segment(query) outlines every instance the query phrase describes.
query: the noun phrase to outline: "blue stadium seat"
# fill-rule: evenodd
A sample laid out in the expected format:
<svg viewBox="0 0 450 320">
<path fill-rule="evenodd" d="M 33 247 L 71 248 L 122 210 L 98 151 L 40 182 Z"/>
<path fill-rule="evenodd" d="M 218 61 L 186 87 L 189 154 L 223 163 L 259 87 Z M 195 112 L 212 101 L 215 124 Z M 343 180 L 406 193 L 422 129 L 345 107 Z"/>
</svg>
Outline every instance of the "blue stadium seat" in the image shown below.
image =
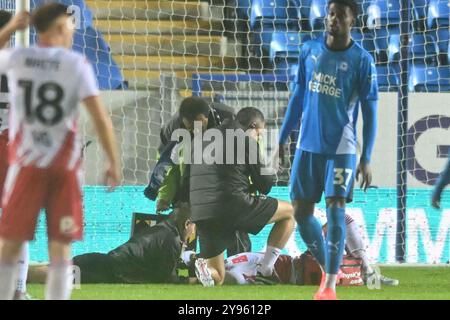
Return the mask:
<svg viewBox="0 0 450 320">
<path fill-rule="evenodd" d="M 309 20 L 310 26 L 312 31 L 320 30 L 324 30 L 325 28 L 324 20 L 325 20 L 327 13 L 327 0 L 312 0 L 310 9 L 309 14 Z"/>
<path fill-rule="evenodd" d="M 430 66 L 438 66 L 438 56 L 439 50 L 435 40 L 432 36 L 419 33 L 411 35 L 409 39 L 409 57 L 411 62 L 415 64 L 420 64 Z M 400 35 L 392 35 L 390 38 L 388 52 L 388 62 L 393 62 L 399 60 L 400 48 Z"/>
<path fill-rule="evenodd" d="M 88 60 L 93 65 L 95 74 L 96 74 L 100 89 L 105 90 L 112 90 L 126 87 L 120 69 L 112 57 L 109 46 L 104 40 L 101 34 L 91 27 L 89 27 L 83 30 L 77 30 L 74 35 L 73 48 L 74 50 L 84 54 Z"/>
<path fill-rule="evenodd" d="M 416 92 L 437 92 L 450 91 L 450 67 L 435 67 L 413 66 L 410 71 L 409 81 L 408 85 L 409 91 Z"/>
<path fill-rule="evenodd" d="M 394 34 L 399 34 L 400 14 L 400 0 L 372 0 L 367 10 L 367 18 L 366 25 L 371 30 L 374 35 L 377 54 L 380 55 L 387 50 L 390 36 Z"/>
<path fill-rule="evenodd" d="M 289 79 L 293 79 L 292 80 L 290 83 L 290 89 L 292 92 L 295 88 L 295 81 L 297 77 L 298 71 L 298 63 L 293 63 L 289 65 L 289 68 L 288 73 Z"/>
<path fill-rule="evenodd" d="M 375 58 L 375 45 L 373 35 L 370 33 L 363 33 L 360 29 L 354 28 L 351 33 L 352 39 L 361 46 L 367 51 Z"/>
<path fill-rule="evenodd" d="M 269 50 L 272 34 L 277 31 L 299 30 L 297 10 L 289 3 L 289 0 L 253 0 L 251 9 L 250 26 L 253 32 L 253 37 L 252 41 L 254 50 L 257 56 L 263 56 L 263 50 Z"/>
<path fill-rule="evenodd" d="M 450 65 L 450 42 L 448 43 L 447 56 L 447 64 Z"/>
<path fill-rule="evenodd" d="M 270 46 L 270 58 L 272 61 L 277 58 L 292 59 L 290 58 L 298 59 L 300 52 L 300 48 L 301 44 L 310 39 L 310 34 L 303 34 L 296 32 L 276 32 L 272 34 L 272 38 Z"/>
<path fill-rule="evenodd" d="M 64 4 L 67 6 L 74 6 L 72 12 L 72 13 L 78 14 L 74 11 L 76 7 L 80 9 L 78 19 L 79 17 L 80 25 L 76 27 L 78 27 L 81 29 L 92 27 L 93 23 L 93 15 L 89 8 L 86 5 L 84 0 L 58 0 L 57 2 Z M 31 0 L 30 3 L 31 8 L 35 8 L 49 2 L 48 0 Z"/>
<path fill-rule="evenodd" d="M 448 0 L 430 0 L 428 7 L 427 22 L 427 27 L 430 29 L 441 27 L 449 26 L 450 12 L 449 4 Z"/>
<path fill-rule="evenodd" d="M 368 18 L 367 19 L 367 23 L 368 27 L 375 27 L 399 25 L 400 21 L 400 0 L 371 0 L 367 9 Z"/>
<path fill-rule="evenodd" d="M 292 0 L 291 3 L 297 10 L 299 19 L 305 20 L 309 20 L 309 16 L 311 4 L 311 0 Z"/>
<path fill-rule="evenodd" d="M 423 20 L 427 17 L 428 0 L 412 0 L 412 2 L 413 16 L 415 20 Z"/>
<path fill-rule="evenodd" d="M 428 32 L 436 39 L 439 49 L 442 54 L 445 54 L 447 51 L 449 41 L 450 31 L 449 32 L 450 10 L 448 0 L 430 0 L 428 8 L 427 20 L 427 24 Z"/>
<path fill-rule="evenodd" d="M 75 14 L 79 14 L 80 23 L 74 35 L 73 46 L 74 50 L 84 54 L 93 67 L 96 75 L 100 90 L 111 90 L 124 88 L 127 86 L 124 80 L 120 69 L 112 57 L 109 46 L 104 40 L 101 34 L 94 29 L 93 24 L 93 16 L 91 11 L 86 5 L 84 0 L 59 0 L 59 2 L 69 6 L 73 5 L 80 8 L 80 12 L 72 10 Z M 32 9 L 48 2 L 48 0 L 33 0 L 29 3 Z M 35 31 L 31 32 L 33 39 L 35 36 Z"/>
<path fill-rule="evenodd" d="M 378 86 L 380 91 L 394 91 L 398 89 L 399 83 L 398 73 L 395 68 L 387 64 L 383 64 L 385 65 L 378 65 L 376 66 L 377 72 L 377 78 Z"/>
<path fill-rule="evenodd" d="M 275 74 L 284 75 L 285 75 L 289 78 L 290 78 L 294 79 L 298 72 L 298 58 L 296 59 L 290 59 L 292 60 L 288 61 L 285 59 L 277 59 L 274 65 L 274 70 Z"/>
<path fill-rule="evenodd" d="M 250 17 L 251 1 L 252 0 L 236 0 L 236 13 L 238 18 L 243 19 L 247 19 Z"/>
<path fill-rule="evenodd" d="M 256 30 L 261 28 L 261 23 L 267 22 L 268 24 L 272 24 L 285 25 L 287 29 L 289 25 L 297 23 L 298 17 L 298 13 L 295 7 L 290 4 L 289 0 L 254 0 L 252 2 L 250 20 L 250 26 L 252 30 Z"/>
<path fill-rule="evenodd" d="M 298 71 L 299 66 L 298 63 L 291 63 L 289 66 L 289 75 L 295 79 L 297 77 Z"/>
<path fill-rule="evenodd" d="M 355 2 L 357 3 L 360 16 L 361 15 L 365 15 L 370 4 L 371 0 L 356 0 Z"/>
</svg>

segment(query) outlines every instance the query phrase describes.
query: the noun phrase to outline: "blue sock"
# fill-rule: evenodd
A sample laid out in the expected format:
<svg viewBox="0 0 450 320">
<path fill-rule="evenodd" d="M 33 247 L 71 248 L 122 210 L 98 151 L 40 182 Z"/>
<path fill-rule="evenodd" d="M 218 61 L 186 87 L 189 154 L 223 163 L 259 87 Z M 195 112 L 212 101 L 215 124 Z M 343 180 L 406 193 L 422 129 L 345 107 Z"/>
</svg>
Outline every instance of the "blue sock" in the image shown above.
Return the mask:
<svg viewBox="0 0 450 320">
<path fill-rule="evenodd" d="M 327 274 L 337 274 L 342 260 L 343 253 L 345 246 L 345 235 L 346 231 L 345 218 L 345 209 L 343 208 L 331 207 L 326 209 L 327 215 L 327 233 L 326 240 L 327 246 L 326 264 L 325 268 Z"/>
<path fill-rule="evenodd" d="M 322 232 L 322 227 L 318 220 L 312 214 L 305 216 L 297 217 L 298 229 L 303 240 L 312 254 L 320 265 L 323 267 L 325 266 L 325 244 Z"/>
</svg>

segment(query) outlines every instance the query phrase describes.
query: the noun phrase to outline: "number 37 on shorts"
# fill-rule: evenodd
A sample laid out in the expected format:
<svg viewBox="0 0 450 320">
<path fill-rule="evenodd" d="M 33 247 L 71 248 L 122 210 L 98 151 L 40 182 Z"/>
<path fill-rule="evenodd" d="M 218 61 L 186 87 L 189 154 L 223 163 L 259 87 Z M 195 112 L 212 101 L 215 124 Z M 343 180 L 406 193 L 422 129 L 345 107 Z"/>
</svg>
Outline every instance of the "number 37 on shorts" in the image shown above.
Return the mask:
<svg viewBox="0 0 450 320">
<path fill-rule="evenodd" d="M 325 194 L 328 197 L 333 196 L 335 197 L 352 198 L 352 193 L 355 174 L 355 165 L 356 163 L 355 158 L 350 155 L 336 155 L 332 162 L 331 160 L 328 165 L 327 172 Z"/>
<path fill-rule="evenodd" d="M 347 202 L 352 201 L 352 195 L 356 164 L 356 155 L 352 154 L 324 155 L 311 153 L 297 148 L 297 150 L 291 174 L 291 200 L 307 200 L 313 202 L 320 202 L 323 192 L 326 198 L 331 197 L 339 197 L 346 198 Z"/>
</svg>

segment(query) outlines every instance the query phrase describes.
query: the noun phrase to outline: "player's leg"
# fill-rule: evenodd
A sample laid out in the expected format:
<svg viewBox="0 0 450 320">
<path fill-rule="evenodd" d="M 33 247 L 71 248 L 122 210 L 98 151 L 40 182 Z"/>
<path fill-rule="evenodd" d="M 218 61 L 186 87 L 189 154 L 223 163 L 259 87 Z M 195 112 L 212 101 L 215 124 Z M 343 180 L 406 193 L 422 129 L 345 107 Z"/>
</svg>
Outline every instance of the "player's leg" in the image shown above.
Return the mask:
<svg viewBox="0 0 450 320">
<path fill-rule="evenodd" d="M 70 243 L 51 240 L 49 242 L 49 254 L 50 262 L 48 268 L 45 293 L 45 300 L 66 300 L 70 299 L 72 287 L 72 280 L 73 278 L 72 273 L 71 252 L 71 247 Z"/>
<path fill-rule="evenodd" d="M 50 260 L 48 271 L 46 286 L 45 298 L 51 300 L 65 300 L 70 298 L 72 287 L 72 279 L 71 242 L 82 239 L 83 227 L 83 220 L 81 194 L 80 181 L 79 176 L 80 172 L 76 170 L 71 171 L 58 169 L 48 169 L 48 175 L 50 178 L 49 190 L 46 203 L 47 224 L 49 244 L 49 256 Z"/>
<path fill-rule="evenodd" d="M 258 268 L 258 275 L 264 277 L 272 277 L 275 263 L 294 229 L 295 222 L 293 216 L 293 209 L 290 203 L 278 200 L 274 198 L 263 195 L 257 196 L 250 196 L 248 201 L 246 201 L 244 206 L 237 207 L 234 215 L 235 219 L 232 219 L 232 229 L 244 231 L 256 235 L 268 224 L 274 224 L 269 234 L 265 253 Z"/>
<path fill-rule="evenodd" d="M 23 243 L 33 239 L 38 215 L 46 190 L 46 185 L 45 180 L 40 171 L 33 168 L 22 168 L 15 165 L 9 167 L 3 190 L 3 211 L 0 220 L 0 299 L 12 299 L 16 287 L 19 268 L 18 262 Z M 26 201 L 24 198 L 26 194 Z"/>
<path fill-rule="evenodd" d="M 29 257 L 28 248 L 28 243 L 24 243 L 22 247 L 21 253 L 19 261 L 19 267 L 17 285 L 16 291 L 14 299 L 23 299 L 26 295 L 26 285 L 28 266 Z M 0 216 L 1 214 L 1 206 L 2 192 L 8 168 L 8 161 L 7 157 L 8 151 L 8 130 L 5 130 L 0 133 Z"/>
<path fill-rule="evenodd" d="M 377 273 L 370 265 L 369 259 L 366 252 L 366 246 L 362 238 L 360 230 L 358 226 L 354 220 L 350 217 L 346 217 L 346 246 L 349 253 L 353 256 L 362 260 L 362 270 L 363 278 L 365 283 L 373 281 L 380 281 L 381 284 L 389 286 L 397 286 L 400 282 L 396 279 L 389 278 Z M 372 278 L 379 278 L 375 280 Z"/>
<path fill-rule="evenodd" d="M 357 258 L 361 259 L 362 263 L 362 269 L 363 273 L 372 273 L 373 271 L 370 265 L 368 257 L 366 253 L 365 246 L 358 226 L 352 218 L 348 219 L 346 214 L 347 225 L 346 223 L 346 246 L 348 253 Z"/>
<path fill-rule="evenodd" d="M 16 300 L 22 300 L 27 299 L 27 285 L 26 287 L 28 273 L 29 263 L 29 249 L 28 242 L 24 242 L 22 246 L 19 258 L 19 263 L 18 261 L 19 267 L 17 281 L 16 290 L 14 298 Z"/>
<path fill-rule="evenodd" d="M 291 173 L 291 197 L 294 208 L 294 212 L 298 227 L 299 232 L 308 249 L 320 265 L 323 271 L 325 270 L 325 244 L 322 232 L 322 224 L 315 218 L 314 213 L 315 203 L 320 201 L 324 188 L 324 177 L 325 161 L 323 156 L 306 152 L 297 148 Z"/>
<path fill-rule="evenodd" d="M 284 201 L 278 200 L 277 209 L 267 224 L 274 224 L 269 234 L 267 245 L 259 270 L 263 276 L 271 276 L 273 272 L 275 263 L 281 253 L 281 251 L 285 246 L 295 227 L 295 222 L 293 214 L 293 209 L 291 204 Z"/>
<path fill-rule="evenodd" d="M 0 300 L 9 300 L 13 299 L 16 286 L 16 282 L 18 274 L 19 268 L 18 262 L 21 249 L 22 245 L 22 241 L 9 240 L 4 238 L 0 239 Z"/>
<path fill-rule="evenodd" d="M 233 270 L 226 271 L 225 274 L 224 285 L 243 285 L 247 284 L 247 282 L 243 274 L 232 269 Z"/>
<path fill-rule="evenodd" d="M 342 259 L 345 246 L 345 237 L 346 233 L 345 220 L 345 199 L 340 197 L 334 197 L 332 198 L 327 198 L 326 204 L 327 220 L 326 252 L 326 262 L 325 269 L 326 275 L 325 284 L 325 288 L 329 288 L 335 291 L 336 289 L 336 281 Z"/>
<path fill-rule="evenodd" d="M 295 216 L 297 223 L 299 232 L 308 249 L 314 257 L 320 266 L 323 271 L 325 271 L 325 244 L 322 231 L 322 225 L 314 215 L 315 204 L 311 202 L 307 201 L 298 200 L 294 200 L 293 203 L 295 212 Z"/>
<path fill-rule="evenodd" d="M 16 269 L 12 267 L 12 263 L 7 260 L 15 260 L 15 258 L 10 256 L 13 250 L 9 249 L 8 241 L 4 241 L 0 240 L 0 299 L 11 299 L 13 294 L 10 294 L 11 279 L 14 278 L 17 271 Z M 7 157 L 7 143 L 8 139 L 6 130 L 0 133 L 0 216 L 1 214 L 1 206 L 2 192 L 4 183 L 6 176 L 8 166 Z"/>
<path fill-rule="evenodd" d="M 87 253 L 80 255 L 76 256 L 72 259 L 74 267 L 76 267 L 80 273 L 80 279 L 81 283 L 118 283 L 123 282 L 118 275 L 120 268 L 118 267 L 117 260 L 115 257 L 109 254 L 97 253 Z"/>
<path fill-rule="evenodd" d="M 225 270 L 224 253 L 226 249 L 235 237 L 235 231 L 224 221 L 217 219 L 208 219 L 210 220 L 196 221 L 196 228 L 198 236 L 200 248 L 200 257 L 195 262 L 195 270 L 198 280 L 206 287 L 217 285 L 222 285 L 225 277 Z"/>
<path fill-rule="evenodd" d="M 336 155 L 328 157 L 326 168 L 326 178 L 325 189 L 327 218 L 326 255 L 326 267 L 325 265 L 326 276 L 323 293 L 327 296 L 330 292 L 329 298 L 335 298 L 336 282 L 338 273 L 342 259 L 345 246 L 346 229 L 345 218 L 345 203 L 352 201 L 351 197 L 353 186 L 354 176 L 356 165 L 356 155 Z"/>
<path fill-rule="evenodd" d="M 8 130 L 3 130 L 5 131 L 0 132 L 0 212 L 1 210 L 1 203 L 3 186 L 5 181 L 8 168 L 8 161 L 7 157 L 8 151 Z"/>
<path fill-rule="evenodd" d="M 217 256 L 210 258 L 206 259 L 206 262 L 208 267 L 211 272 L 211 275 L 214 281 L 215 286 L 216 285 L 222 285 L 225 279 L 225 273 L 224 254 L 222 253 Z"/>
</svg>

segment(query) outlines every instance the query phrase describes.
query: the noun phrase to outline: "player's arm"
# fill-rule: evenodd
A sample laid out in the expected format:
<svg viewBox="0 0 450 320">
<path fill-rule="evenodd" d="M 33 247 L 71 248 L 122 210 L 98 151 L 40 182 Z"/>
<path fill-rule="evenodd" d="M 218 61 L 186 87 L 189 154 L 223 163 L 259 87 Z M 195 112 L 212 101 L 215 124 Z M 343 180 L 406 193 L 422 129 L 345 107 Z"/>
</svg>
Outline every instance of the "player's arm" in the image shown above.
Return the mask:
<svg viewBox="0 0 450 320">
<path fill-rule="evenodd" d="M 252 187 L 258 191 L 263 194 L 268 194 L 276 181 L 276 176 L 275 171 L 268 167 L 263 163 L 261 154 L 259 144 L 258 144 L 256 149 L 258 153 L 257 156 L 257 163 L 253 164 L 250 163 L 249 158 L 248 151 L 252 151 L 252 147 L 247 150 L 247 161 L 250 174 L 250 179 L 252 183 Z M 250 143 L 246 143 L 246 145 L 250 145 Z"/>
<path fill-rule="evenodd" d="M 101 101 L 100 96 L 92 96 L 82 100 L 92 120 L 101 144 L 105 152 L 109 162 L 109 167 L 106 172 L 105 176 L 107 185 L 114 187 L 120 183 L 121 177 L 121 173 L 120 164 L 116 142 L 116 140 L 111 119 Z"/>
<path fill-rule="evenodd" d="M 170 205 L 173 201 L 175 197 L 181 178 L 179 165 L 173 165 L 169 170 L 163 182 L 158 191 L 157 208 L 157 213 L 168 209 Z"/>
<path fill-rule="evenodd" d="M 361 174 L 361 181 L 360 186 L 365 190 L 371 185 L 372 175 L 370 165 L 371 157 L 375 141 L 377 130 L 377 116 L 378 94 L 377 76 L 374 61 L 369 55 L 367 58 L 363 60 L 361 67 L 361 73 L 359 97 L 360 97 L 363 122 L 363 146 L 360 161 L 357 169 L 356 176 L 357 180 Z"/>
<path fill-rule="evenodd" d="M 301 117 L 302 113 L 302 108 L 303 90 L 300 84 L 295 84 L 295 88 L 293 93 L 290 98 L 286 113 L 283 122 L 280 132 L 279 143 L 280 145 L 284 145 L 286 143 L 290 133 L 297 125 Z"/>
<path fill-rule="evenodd" d="M 93 123 L 100 142 L 105 152 L 109 162 L 109 166 L 105 173 L 105 183 L 112 188 L 118 185 L 121 179 L 121 175 L 120 162 L 117 149 L 116 140 L 111 119 L 104 106 L 100 98 L 97 79 L 94 73 L 92 65 L 84 58 L 80 58 L 78 61 L 79 79 L 78 96 L 79 100 L 83 102 L 88 112 Z"/>
<path fill-rule="evenodd" d="M 13 17 L 0 31 L 0 48 L 3 48 L 9 41 L 11 37 L 16 31 L 26 29 L 29 25 L 29 18 L 30 16 L 28 12 L 24 11 L 20 12 Z"/>
<path fill-rule="evenodd" d="M 305 89 L 305 66 L 304 64 L 306 56 L 305 52 L 307 49 L 302 47 L 302 52 L 299 59 L 299 66 L 297 76 L 295 80 L 295 85 L 294 90 L 290 98 L 287 109 L 280 132 L 279 143 L 280 147 L 280 151 L 284 150 L 281 146 L 286 143 L 290 134 L 297 126 L 301 118 L 302 114 L 302 108 L 303 100 Z"/>
<path fill-rule="evenodd" d="M 432 206 L 438 209 L 440 208 L 440 204 L 441 196 L 443 190 L 446 186 L 450 184 L 450 157 L 449 159 L 444 170 L 441 174 L 435 185 L 432 196 Z"/>
</svg>

